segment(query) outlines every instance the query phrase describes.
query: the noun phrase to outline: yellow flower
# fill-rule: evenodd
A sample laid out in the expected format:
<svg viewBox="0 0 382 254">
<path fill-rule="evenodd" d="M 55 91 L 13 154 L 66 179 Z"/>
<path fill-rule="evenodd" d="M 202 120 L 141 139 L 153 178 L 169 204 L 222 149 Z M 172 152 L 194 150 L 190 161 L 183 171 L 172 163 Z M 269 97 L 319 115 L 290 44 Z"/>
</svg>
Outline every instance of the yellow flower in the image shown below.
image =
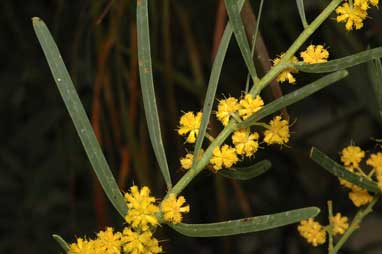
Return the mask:
<svg viewBox="0 0 382 254">
<path fill-rule="evenodd" d="M 181 158 L 180 161 L 181 165 L 183 169 L 187 170 L 192 168 L 193 154 L 189 153 L 184 156 L 186 157 Z"/>
<path fill-rule="evenodd" d="M 271 144 L 279 144 L 281 145 L 287 143 L 289 140 L 290 135 L 289 132 L 289 124 L 287 120 L 282 120 L 281 116 L 276 116 L 270 121 L 269 125 L 270 125 L 268 129 L 264 132 L 264 142 L 265 142 L 270 145 Z"/>
<path fill-rule="evenodd" d="M 174 194 L 170 194 L 169 197 L 162 201 L 161 208 L 162 213 L 165 220 L 170 222 L 174 224 L 177 224 L 181 222 L 183 217 L 182 218 L 182 213 L 187 213 L 191 210 L 190 209 L 189 205 L 182 206 L 184 205 L 186 201 L 184 197 L 180 195 L 177 199 Z"/>
<path fill-rule="evenodd" d="M 263 107 L 264 103 L 260 96 L 256 96 L 256 98 L 252 98 L 254 97 L 250 94 L 246 94 L 243 99 L 240 100 L 240 104 L 241 108 L 239 110 L 239 114 L 244 120 L 251 116 L 254 113 L 258 111 Z"/>
<path fill-rule="evenodd" d="M 123 236 L 122 238 L 124 242 L 123 249 L 125 253 L 138 254 L 154 254 L 161 253 L 163 249 L 159 245 L 158 240 L 153 237 L 152 238 L 152 233 L 149 231 L 144 231 L 140 233 L 132 231 L 131 229 L 126 227 L 123 231 Z"/>
<path fill-rule="evenodd" d="M 113 233 L 113 229 L 109 226 L 105 231 L 101 231 L 97 234 L 97 238 L 94 242 L 94 246 L 95 252 L 92 254 L 120 254 L 121 252 L 121 247 L 122 243 L 121 239 L 122 235 L 120 232 Z"/>
<path fill-rule="evenodd" d="M 380 152 L 379 152 L 375 154 L 371 154 L 369 159 L 366 161 L 367 165 L 371 166 L 375 171 L 379 189 L 382 190 L 382 153 Z"/>
<path fill-rule="evenodd" d="M 324 228 L 317 222 L 310 218 L 311 219 L 301 221 L 299 227 L 298 225 L 298 230 L 301 236 L 305 238 L 307 242 L 312 244 L 313 246 L 317 246 L 322 244 L 325 243 L 326 239 L 326 232 Z"/>
<path fill-rule="evenodd" d="M 178 134 L 181 135 L 186 135 L 188 134 L 186 141 L 186 142 L 191 143 L 195 143 L 197 135 L 198 135 L 200 124 L 201 124 L 202 114 L 201 112 L 198 112 L 196 116 L 195 116 L 193 112 L 186 112 L 180 119 L 180 126 L 178 130 Z"/>
<path fill-rule="evenodd" d="M 331 218 L 331 222 L 333 226 L 333 235 L 337 235 L 338 234 L 342 235 L 346 231 L 349 226 L 348 222 L 348 218 L 345 216 L 341 216 L 341 213 L 337 213 L 336 215 Z"/>
<path fill-rule="evenodd" d="M 350 3 L 345 3 L 341 6 L 337 7 L 336 12 L 338 16 L 337 17 L 337 23 L 344 22 L 347 24 L 345 26 L 348 31 L 353 29 L 353 28 L 357 29 L 357 30 L 362 28 L 363 26 L 363 22 L 367 17 L 367 12 L 359 7 L 358 5 L 354 5 L 352 9 L 349 4 Z"/>
<path fill-rule="evenodd" d="M 145 186 L 139 191 L 137 186 L 133 185 L 130 189 L 130 193 L 125 193 L 125 198 L 127 205 L 129 209 L 127 214 L 125 217 L 126 222 L 130 224 L 135 228 L 139 227 L 143 231 L 147 230 L 150 225 L 157 225 L 158 223 L 157 219 L 155 215 L 159 210 L 158 206 L 155 205 L 155 198 L 150 196 L 150 189 Z"/>
<path fill-rule="evenodd" d="M 193 154 L 189 153 L 187 153 L 184 157 L 180 159 L 180 163 L 183 169 L 187 170 L 192 168 L 193 156 Z M 199 152 L 198 160 L 200 159 L 204 152 L 203 148 L 202 150 L 201 148 Z"/>
<path fill-rule="evenodd" d="M 360 8 L 361 9 L 366 11 L 369 7 L 369 4 L 375 6 L 377 6 L 379 1 L 380 0 L 354 0 L 354 6 L 356 6 Z"/>
<path fill-rule="evenodd" d="M 88 240 L 80 238 L 77 238 L 77 242 L 75 243 L 70 244 L 68 253 L 79 254 L 94 254 L 95 249 L 94 248 L 94 241 L 92 240 Z"/>
<path fill-rule="evenodd" d="M 362 151 L 360 147 L 350 145 L 342 150 L 341 155 L 341 160 L 346 168 L 351 171 L 355 168 L 359 169 L 359 164 L 364 157 L 365 155 L 364 151 Z"/>
<path fill-rule="evenodd" d="M 234 132 L 232 136 L 232 141 L 235 146 L 236 152 L 236 153 L 240 155 L 244 155 L 248 157 L 250 157 L 257 151 L 259 146 L 258 142 L 259 134 L 255 132 L 256 133 L 250 133 L 250 129 L 241 129 L 239 130 Z"/>
<path fill-rule="evenodd" d="M 216 171 L 221 170 L 223 166 L 227 168 L 229 168 L 238 161 L 238 158 L 236 154 L 235 149 L 227 145 L 223 145 L 221 148 L 217 147 L 214 149 L 212 157 L 209 162 L 213 165 L 213 167 Z"/>
<path fill-rule="evenodd" d="M 322 63 L 327 62 L 328 56 L 329 58 L 329 52 L 322 46 L 324 45 L 310 45 L 306 50 L 300 53 L 301 58 L 303 58 L 304 63 L 311 64 Z"/>
<path fill-rule="evenodd" d="M 372 197 L 368 192 L 367 190 L 354 186 L 352 190 L 348 195 L 351 200 L 352 200 L 353 204 L 357 207 L 370 203 L 372 201 Z"/>
<path fill-rule="evenodd" d="M 220 100 L 218 106 L 218 110 L 216 113 L 216 115 L 219 121 L 225 126 L 228 124 L 230 118 L 232 113 L 235 113 L 238 109 L 239 111 L 240 106 L 237 99 L 232 97 L 229 97 L 229 98 L 222 100 Z"/>
<path fill-rule="evenodd" d="M 379 152 L 375 154 L 371 154 L 369 158 L 366 162 L 366 164 L 372 167 L 375 171 L 380 170 L 382 169 L 382 153 L 380 152 Z"/>
<path fill-rule="evenodd" d="M 298 73 L 298 70 L 294 68 L 286 68 L 278 75 L 277 80 L 279 82 L 283 82 L 288 81 L 288 83 L 293 84 L 295 84 L 296 81 L 292 73 Z M 285 53 L 282 53 L 281 55 L 273 60 L 273 66 L 275 66 L 280 63 L 281 59 L 284 57 Z M 294 56 L 287 62 L 292 63 L 297 63 L 298 61 L 298 59 Z"/>
<path fill-rule="evenodd" d="M 369 3 L 374 6 L 377 7 L 379 2 L 379 0 L 369 0 Z"/>
</svg>

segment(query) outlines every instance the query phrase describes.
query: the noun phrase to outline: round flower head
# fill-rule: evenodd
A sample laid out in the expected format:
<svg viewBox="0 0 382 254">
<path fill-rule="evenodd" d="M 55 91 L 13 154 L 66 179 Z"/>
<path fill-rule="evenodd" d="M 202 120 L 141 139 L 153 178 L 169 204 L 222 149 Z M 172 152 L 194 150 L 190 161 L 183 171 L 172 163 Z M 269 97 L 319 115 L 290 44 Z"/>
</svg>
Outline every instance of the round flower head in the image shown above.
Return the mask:
<svg viewBox="0 0 382 254">
<path fill-rule="evenodd" d="M 378 186 L 381 191 L 382 189 L 382 153 L 380 152 L 379 152 L 375 154 L 371 154 L 369 159 L 368 159 L 366 163 L 373 168 L 376 174 L 376 177 L 378 182 Z"/>
<path fill-rule="evenodd" d="M 110 254 L 120 254 L 121 252 L 122 240 L 121 241 L 122 234 L 119 232 L 113 233 L 113 229 L 109 226 L 105 231 L 101 231 L 97 234 L 97 238 L 94 242 L 95 253 Z"/>
<path fill-rule="evenodd" d="M 150 189 L 145 186 L 139 191 L 137 186 L 133 185 L 130 189 L 130 193 L 125 193 L 125 198 L 127 205 L 129 209 L 127 214 L 125 217 L 126 222 L 130 224 L 134 228 L 138 228 L 138 227 L 142 230 L 147 230 L 150 225 L 157 225 L 158 223 L 157 219 L 155 215 L 160 209 L 155 205 L 155 198 L 150 196 Z"/>
<path fill-rule="evenodd" d="M 186 157 L 181 158 L 180 161 L 181 165 L 183 169 L 187 170 L 192 168 L 193 154 L 189 153 L 184 156 Z"/>
<path fill-rule="evenodd" d="M 239 155 L 244 155 L 248 157 L 250 157 L 257 151 L 259 146 L 258 142 L 259 134 L 255 132 L 256 133 L 250 133 L 250 129 L 241 129 L 239 130 L 234 132 L 232 136 L 232 141 L 235 146 L 236 152 Z"/>
<path fill-rule="evenodd" d="M 364 157 L 365 155 L 364 151 L 362 151 L 360 147 L 351 145 L 343 149 L 341 153 L 341 160 L 346 168 L 350 170 L 351 171 L 355 168 L 359 168 L 359 164 Z"/>
<path fill-rule="evenodd" d="M 95 252 L 94 245 L 94 241 L 92 240 L 88 240 L 80 238 L 77 238 L 77 242 L 69 245 L 69 249 L 68 253 L 79 254 L 92 254 Z"/>
<path fill-rule="evenodd" d="M 216 115 L 219 121 L 225 126 L 227 125 L 231 116 L 231 114 L 236 112 L 240 107 L 240 106 L 237 99 L 232 97 L 229 97 L 229 98 L 222 100 L 219 101 L 218 108 Z"/>
<path fill-rule="evenodd" d="M 279 82 L 284 82 L 286 81 L 291 84 L 295 84 L 296 81 L 292 73 L 298 73 L 298 70 L 294 68 L 286 68 L 278 75 L 277 80 Z M 275 66 L 280 63 L 281 60 L 285 54 L 286 53 L 282 53 L 281 55 L 273 60 L 273 66 Z M 298 63 L 298 59 L 294 56 L 287 62 L 292 63 Z"/>
<path fill-rule="evenodd" d="M 239 114 L 244 120 L 251 116 L 254 113 L 258 111 L 263 107 L 264 103 L 260 96 L 256 96 L 256 98 L 252 98 L 254 97 L 250 94 L 246 94 L 243 99 L 240 100 L 240 105 Z"/>
<path fill-rule="evenodd" d="M 343 3 L 343 5 L 338 7 L 337 7 L 336 11 L 337 15 L 338 15 L 336 20 L 339 23 L 343 22 L 346 23 L 345 27 L 347 31 L 354 29 L 354 28 L 357 30 L 362 28 L 363 26 L 363 21 L 367 18 L 367 14 L 366 10 L 361 9 L 358 5 L 354 5 L 352 9 L 349 4 L 350 3 Z"/>
<path fill-rule="evenodd" d="M 124 243 L 123 248 L 124 253 L 141 254 L 153 254 L 162 253 L 162 249 L 159 245 L 158 240 L 153 237 L 152 238 L 152 233 L 149 231 L 144 231 L 140 233 L 132 231 L 131 229 L 126 227 L 123 231 L 123 236 L 122 238 Z"/>
<path fill-rule="evenodd" d="M 329 52 L 321 45 L 310 45 L 306 50 L 300 53 L 301 58 L 303 58 L 304 63 L 311 64 L 322 63 L 327 62 L 327 60 L 329 56 Z"/>
<path fill-rule="evenodd" d="M 369 158 L 366 162 L 366 164 L 372 167 L 375 171 L 380 170 L 382 170 L 382 153 L 380 152 L 379 152 L 375 154 L 371 154 Z"/>
<path fill-rule="evenodd" d="M 187 153 L 184 157 L 180 159 L 180 163 L 183 169 L 187 170 L 192 168 L 193 156 L 193 154 L 189 153 Z M 204 150 L 202 149 L 200 149 L 198 159 L 199 160 L 202 156 L 204 152 Z"/>
<path fill-rule="evenodd" d="M 183 196 L 179 196 L 177 199 L 174 194 L 170 194 L 169 197 L 162 201 L 161 208 L 162 213 L 165 220 L 172 223 L 173 224 L 177 224 L 181 222 L 183 217 L 181 213 L 187 213 L 191 210 L 190 209 L 189 205 L 185 205 L 186 200 Z"/>
<path fill-rule="evenodd" d="M 200 124 L 201 124 L 202 114 L 203 113 L 199 112 L 195 116 L 193 112 L 186 112 L 180 119 L 180 126 L 178 130 L 178 134 L 181 135 L 186 135 L 188 134 L 186 141 L 186 142 L 191 143 L 195 143 L 197 135 L 198 135 Z"/>
<path fill-rule="evenodd" d="M 369 5 L 369 4 L 375 6 L 377 6 L 379 1 L 380 0 L 354 0 L 354 3 L 353 4 L 361 9 L 366 11 L 370 6 Z"/>
<path fill-rule="evenodd" d="M 232 167 L 233 164 L 237 163 L 238 159 L 235 149 L 227 145 L 223 145 L 220 149 L 220 147 L 216 147 L 213 152 L 213 154 L 210 160 L 210 162 L 213 166 L 214 170 L 218 171 L 224 167 L 228 168 Z"/>
<path fill-rule="evenodd" d="M 286 120 L 282 120 L 281 116 L 276 116 L 270 121 L 269 125 L 270 125 L 268 129 L 264 131 L 264 142 L 265 142 L 270 145 L 271 144 L 281 144 L 279 145 L 286 144 L 289 140 L 290 135 L 289 132 L 289 122 Z"/>
<path fill-rule="evenodd" d="M 342 235 L 346 231 L 349 226 L 348 222 L 348 218 L 345 216 L 341 216 L 341 213 L 337 213 L 336 215 L 331 218 L 331 222 L 333 226 L 333 235 L 337 235 L 338 234 Z"/>
<path fill-rule="evenodd" d="M 352 190 L 348 195 L 351 200 L 356 207 L 361 207 L 359 206 L 365 205 L 371 202 L 372 200 L 372 196 L 369 194 L 367 190 L 354 186 Z"/>
<path fill-rule="evenodd" d="M 298 230 L 301 236 L 305 238 L 307 242 L 312 244 L 313 246 L 317 246 L 322 244 L 325 243 L 326 239 L 326 232 L 324 228 L 317 222 L 310 218 L 311 219 L 301 221 L 299 227 L 298 225 Z"/>
</svg>

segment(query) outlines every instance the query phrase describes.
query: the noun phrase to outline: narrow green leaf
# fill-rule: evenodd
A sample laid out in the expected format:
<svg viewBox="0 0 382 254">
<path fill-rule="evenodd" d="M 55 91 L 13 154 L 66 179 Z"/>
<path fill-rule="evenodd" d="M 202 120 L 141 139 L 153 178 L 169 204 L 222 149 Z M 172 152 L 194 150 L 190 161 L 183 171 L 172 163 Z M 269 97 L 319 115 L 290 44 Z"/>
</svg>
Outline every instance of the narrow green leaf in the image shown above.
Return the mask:
<svg viewBox="0 0 382 254">
<path fill-rule="evenodd" d="M 270 161 L 266 160 L 262 160 L 262 161 L 248 167 L 238 168 L 233 168 L 221 170 L 217 173 L 227 178 L 229 178 L 239 180 L 249 180 L 262 174 L 266 172 L 270 169 L 272 165 Z"/>
<path fill-rule="evenodd" d="M 305 30 L 308 26 L 308 23 L 306 19 L 304 4 L 304 0 L 296 0 L 297 6 L 301 21 L 303 25 L 303 26 Z"/>
<path fill-rule="evenodd" d="M 315 207 L 310 207 L 308 208 L 304 208 L 268 215 L 245 218 L 244 219 L 234 220 L 216 223 L 200 224 L 185 224 L 183 223 L 175 225 L 168 225 L 178 232 L 189 237 L 216 237 L 234 235 L 262 231 L 280 227 L 290 224 L 295 223 L 308 218 L 314 217 L 321 211 Z"/>
<path fill-rule="evenodd" d="M 368 69 L 369 71 L 369 76 L 370 76 L 377 102 L 379 114 L 379 120 L 382 121 L 382 64 L 380 59 L 375 59 L 369 63 Z"/>
<path fill-rule="evenodd" d="M 52 235 L 52 236 L 62 248 L 65 252 L 68 252 L 70 248 L 68 243 L 59 235 L 55 234 Z"/>
<path fill-rule="evenodd" d="M 262 14 L 264 0 L 261 0 L 256 18 L 257 18 L 256 23 L 256 27 L 254 33 L 252 37 L 251 58 L 253 59 L 254 54 L 257 40 L 258 33 L 259 33 Z M 250 78 L 250 74 L 248 73 L 246 81 L 245 89 L 245 93 L 248 93 L 249 89 Z"/>
<path fill-rule="evenodd" d="M 342 178 L 350 182 L 371 192 L 376 193 L 380 193 L 380 192 L 376 183 L 362 176 L 360 176 L 348 170 L 333 160 L 316 148 L 312 147 L 310 154 L 310 158 L 330 173 L 340 178 Z"/>
<path fill-rule="evenodd" d="M 246 120 L 238 124 L 238 128 L 246 128 L 252 125 L 261 119 L 279 110 L 297 102 L 303 99 L 308 96 L 309 96 L 331 84 L 336 82 L 346 77 L 349 73 L 345 70 L 344 70 L 329 74 L 301 88 L 297 90 L 279 98 L 266 105 L 259 111 L 255 113 L 250 117 Z"/>
<path fill-rule="evenodd" d="M 206 96 L 204 102 L 202 114 L 202 119 L 199 131 L 194 150 L 193 165 L 196 165 L 196 160 L 198 157 L 199 152 L 202 146 L 212 109 L 220 76 L 222 68 L 228 47 L 233 32 L 232 27 L 229 22 L 226 27 L 219 45 L 219 47 L 213 63 L 209 81 Z M 244 0 L 239 0 L 238 4 L 240 11 L 244 3 Z"/>
<path fill-rule="evenodd" d="M 161 171 L 168 189 L 171 189 L 172 185 L 168 165 L 162 140 L 161 133 L 158 111 L 156 101 L 153 79 L 150 44 L 150 38 L 148 14 L 148 5 L 147 0 L 137 0 L 137 29 L 139 69 L 142 94 L 143 97 L 144 109 L 148 127 L 151 143 Z"/>
<path fill-rule="evenodd" d="M 226 9 L 229 17 L 229 21 L 232 26 L 235 36 L 236 40 L 238 44 L 244 60 L 247 66 L 249 72 L 253 80 L 257 79 L 257 75 L 254 63 L 252 57 L 250 49 L 246 35 L 245 30 L 240 14 L 240 9 L 238 5 L 238 0 L 225 0 Z"/>
<path fill-rule="evenodd" d="M 100 147 L 86 113 L 63 61 L 56 44 L 44 22 L 39 18 L 35 17 L 32 19 L 34 29 L 41 46 L 43 50 L 53 76 L 66 107 L 71 117 L 92 166 L 107 196 L 113 205 L 117 210 L 121 216 L 125 216 L 127 212 L 127 207 L 123 197 Z"/>
<path fill-rule="evenodd" d="M 292 66 L 303 72 L 312 73 L 320 73 L 331 72 L 346 69 L 372 60 L 382 58 L 382 47 L 378 47 L 373 49 L 367 50 L 348 56 L 334 60 L 329 61 L 325 63 L 315 64 L 305 64 L 299 63 Z"/>
</svg>

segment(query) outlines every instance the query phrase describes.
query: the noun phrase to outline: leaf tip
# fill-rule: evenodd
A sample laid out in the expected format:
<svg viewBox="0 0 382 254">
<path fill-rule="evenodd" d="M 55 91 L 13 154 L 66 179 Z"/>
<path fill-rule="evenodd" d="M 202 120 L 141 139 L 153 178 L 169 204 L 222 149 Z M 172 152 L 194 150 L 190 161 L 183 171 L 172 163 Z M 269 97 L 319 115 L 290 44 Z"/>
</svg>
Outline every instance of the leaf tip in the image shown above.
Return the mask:
<svg viewBox="0 0 382 254">
<path fill-rule="evenodd" d="M 316 217 L 321 211 L 321 209 L 317 207 L 312 207 L 312 215 L 313 213 L 312 217 Z"/>
<path fill-rule="evenodd" d="M 42 19 L 38 17 L 33 17 L 31 18 L 33 23 L 36 23 L 42 21 Z"/>
</svg>

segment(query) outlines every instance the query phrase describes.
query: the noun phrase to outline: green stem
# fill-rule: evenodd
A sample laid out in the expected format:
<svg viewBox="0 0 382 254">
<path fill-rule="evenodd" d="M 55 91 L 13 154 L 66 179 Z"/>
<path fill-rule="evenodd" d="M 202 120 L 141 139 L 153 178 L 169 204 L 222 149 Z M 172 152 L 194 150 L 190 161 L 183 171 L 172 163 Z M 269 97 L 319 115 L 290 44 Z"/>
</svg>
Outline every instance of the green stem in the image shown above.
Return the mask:
<svg viewBox="0 0 382 254">
<path fill-rule="evenodd" d="M 178 195 L 191 181 L 195 177 L 208 165 L 214 149 L 222 144 L 225 140 L 236 128 L 236 123 L 233 119 L 229 123 L 220 133 L 213 141 L 209 146 L 198 162 L 189 170 L 187 172 L 176 184 L 167 194 L 165 198 L 172 194 Z"/>
<path fill-rule="evenodd" d="M 232 118 L 236 120 L 237 123 L 241 123 L 243 121 L 237 113 L 231 113 Z"/>
<path fill-rule="evenodd" d="M 317 29 L 329 16 L 343 0 L 333 0 L 316 18 L 299 36 L 286 52 L 284 56 L 281 60 L 279 64 L 273 67 L 256 85 L 251 88 L 250 93 L 255 96 L 259 94 L 264 87 L 271 81 L 284 69 L 288 67 L 288 65 L 286 65 L 291 57 L 294 55 L 301 46 Z"/>
<path fill-rule="evenodd" d="M 333 203 L 331 200 L 327 202 L 328 207 L 329 219 L 329 229 L 328 227 L 329 243 L 328 250 L 329 254 L 333 254 L 333 247 L 334 249 L 333 242 L 333 225 L 332 221 L 333 215 L 333 207 L 332 203 Z"/>
<path fill-rule="evenodd" d="M 334 248 L 332 252 L 332 254 L 336 254 L 352 234 L 354 231 L 358 229 L 360 224 L 364 218 L 365 217 L 370 213 L 371 213 L 374 206 L 380 197 L 380 195 L 376 195 L 366 208 L 362 209 L 360 209 L 357 213 L 348 229 L 337 243 Z"/>
</svg>

